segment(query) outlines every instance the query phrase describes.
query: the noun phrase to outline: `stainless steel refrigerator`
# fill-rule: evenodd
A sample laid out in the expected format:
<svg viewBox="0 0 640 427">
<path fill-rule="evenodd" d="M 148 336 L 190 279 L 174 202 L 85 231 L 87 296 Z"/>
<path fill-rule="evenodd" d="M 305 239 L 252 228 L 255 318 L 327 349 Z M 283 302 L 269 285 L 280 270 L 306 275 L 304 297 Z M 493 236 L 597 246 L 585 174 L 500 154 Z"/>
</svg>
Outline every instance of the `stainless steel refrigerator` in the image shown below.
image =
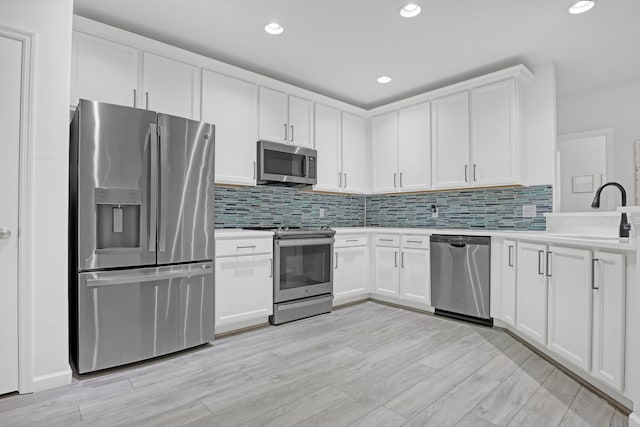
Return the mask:
<svg viewBox="0 0 640 427">
<path fill-rule="evenodd" d="M 70 352 L 78 373 L 85 373 L 155 357 L 211 341 L 214 333 L 214 125 L 149 111 L 85 100 L 80 100 L 71 123 L 70 148 L 70 242 Z"/>
</svg>

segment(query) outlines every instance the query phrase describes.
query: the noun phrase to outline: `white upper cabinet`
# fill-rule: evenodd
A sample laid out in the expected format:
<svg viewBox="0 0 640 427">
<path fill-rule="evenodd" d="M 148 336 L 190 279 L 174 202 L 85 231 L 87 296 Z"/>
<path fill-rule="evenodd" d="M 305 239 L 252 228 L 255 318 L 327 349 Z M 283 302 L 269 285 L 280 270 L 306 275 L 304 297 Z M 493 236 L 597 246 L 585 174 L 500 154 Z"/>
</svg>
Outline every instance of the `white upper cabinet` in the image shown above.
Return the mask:
<svg viewBox="0 0 640 427">
<path fill-rule="evenodd" d="M 372 158 L 373 162 L 372 171 L 372 189 L 374 193 L 386 193 L 395 192 L 398 188 L 398 149 L 397 145 L 398 135 L 398 114 L 397 111 L 395 111 L 372 117 Z"/>
<path fill-rule="evenodd" d="M 505 81 L 473 89 L 471 93 L 471 122 L 472 148 L 471 176 L 472 184 L 483 186 L 514 184 L 518 182 L 518 164 L 519 156 L 518 149 L 516 87 L 515 79 Z"/>
<path fill-rule="evenodd" d="M 146 109 L 195 120 L 200 120 L 200 73 L 198 67 L 144 51 L 143 58 L 143 93 L 144 99 L 138 101 L 139 106 Z"/>
<path fill-rule="evenodd" d="M 592 289 L 591 275 L 592 259 L 591 250 L 551 246 L 547 270 L 549 281 L 548 322 L 548 346 L 552 351 L 588 372 L 591 367 Z"/>
<path fill-rule="evenodd" d="M 288 142 L 287 109 L 287 97 L 285 93 L 277 91 L 264 87 L 259 87 L 259 139 L 284 143 Z"/>
<path fill-rule="evenodd" d="M 314 189 L 325 191 L 341 191 L 342 187 L 342 143 L 341 114 L 340 110 L 321 104 L 315 104 L 315 145 L 318 152 L 318 170 L 317 183 Z"/>
<path fill-rule="evenodd" d="M 138 75 L 140 50 L 79 32 L 73 31 L 71 79 L 71 106 L 76 107 L 80 98 L 133 107 L 136 107 L 136 97 L 141 96 L 138 92 Z"/>
<path fill-rule="evenodd" d="M 353 114 L 342 112 L 342 167 L 343 171 L 342 180 L 342 190 L 349 193 L 364 193 L 368 191 L 369 187 L 368 169 L 369 159 L 367 145 L 365 121 L 362 117 Z"/>
<path fill-rule="evenodd" d="M 313 102 L 305 99 L 290 95 L 288 98 L 289 102 L 289 122 L 289 140 L 291 144 L 312 148 L 314 147 L 313 136 Z"/>
<path fill-rule="evenodd" d="M 401 109 L 398 114 L 398 186 L 401 191 L 415 191 L 431 189 L 431 128 L 430 103 L 427 102 Z"/>
<path fill-rule="evenodd" d="M 256 175 L 257 107 L 257 85 L 207 70 L 203 70 L 202 81 L 202 121 L 215 124 L 215 148 L 216 152 L 215 177 L 216 183 L 247 185 L 255 184 Z"/>
<path fill-rule="evenodd" d="M 312 101 L 285 94 L 285 93 L 261 86 L 259 90 L 259 139 L 276 142 L 287 143 L 313 148 L 313 105 Z"/>
<path fill-rule="evenodd" d="M 463 92 L 440 98 L 432 101 L 432 122 L 433 176 L 433 188 L 455 188 L 466 187 L 470 185 L 469 162 L 470 135 L 469 122 L 469 92 Z"/>
</svg>

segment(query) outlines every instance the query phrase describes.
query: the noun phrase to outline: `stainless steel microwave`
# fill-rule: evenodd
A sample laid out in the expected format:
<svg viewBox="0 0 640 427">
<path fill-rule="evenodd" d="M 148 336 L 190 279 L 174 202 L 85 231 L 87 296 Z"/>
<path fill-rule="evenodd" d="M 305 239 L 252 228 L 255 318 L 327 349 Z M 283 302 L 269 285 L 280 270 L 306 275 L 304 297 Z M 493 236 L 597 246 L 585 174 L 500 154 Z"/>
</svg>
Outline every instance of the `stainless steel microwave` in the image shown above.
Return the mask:
<svg viewBox="0 0 640 427">
<path fill-rule="evenodd" d="M 262 140 L 257 142 L 257 184 L 277 184 L 296 187 L 303 186 L 310 186 L 317 183 L 317 151 L 312 149 L 268 141 Z"/>
</svg>

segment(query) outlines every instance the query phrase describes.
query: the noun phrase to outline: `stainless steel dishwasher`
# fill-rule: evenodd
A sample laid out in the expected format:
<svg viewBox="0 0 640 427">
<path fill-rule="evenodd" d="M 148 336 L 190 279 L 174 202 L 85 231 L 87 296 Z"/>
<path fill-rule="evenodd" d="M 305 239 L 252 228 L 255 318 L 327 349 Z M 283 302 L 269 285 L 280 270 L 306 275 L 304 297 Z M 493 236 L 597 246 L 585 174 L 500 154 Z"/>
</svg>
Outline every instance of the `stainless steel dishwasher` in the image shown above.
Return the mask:
<svg viewBox="0 0 640 427">
<path fill-rule="evenodd" d="M 432 304 L 437 314 L 456 318 L 486 325 L 493 325 L 493 320 L 490 316 L 490 237 L 480 236 L 431 235 L 431 294 Z"/>
</svg>

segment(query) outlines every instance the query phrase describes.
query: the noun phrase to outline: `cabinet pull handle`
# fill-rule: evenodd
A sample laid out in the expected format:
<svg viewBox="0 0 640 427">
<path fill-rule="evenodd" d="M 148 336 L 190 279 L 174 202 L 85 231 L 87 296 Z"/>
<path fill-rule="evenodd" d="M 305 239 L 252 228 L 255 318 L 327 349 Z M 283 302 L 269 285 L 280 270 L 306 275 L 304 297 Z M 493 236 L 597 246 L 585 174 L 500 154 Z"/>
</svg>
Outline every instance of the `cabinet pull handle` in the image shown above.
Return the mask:
<svg viewBox="0 0 640 427">
<path fill-rule="evenodd" d="M 599 290 L 599 286 L 596 286 L 596 268 L 599 262 L 599 259 L 595 258 L 592 261 L 592 289 L 595 290 Z"/>
<path fill-rule="evenodd" d="M 401 255 L 401 267 L 404 268 L 405 268 L 405 252 L 403 251 Z"/>
<path fill-rule="evenodd" d="M 398 266 L 398 253 L 396 250 L 394 253 L 394 262 L 396 269 Z"/>
<path fill-rule="evenodd" d="M 424 242 L 417 240 L 407 240 L 407 243 L 412 243 L 421 244 Z"/>
<path fill-rule="evenodd" d="M 346 242 L 358 242 L 358 239 L 346 239 Z"/>
<path fill-rule="evenodd" d="M 476 173 L 476 164 L 473 164 L 473 178 L 474 182 L 477 182 Z"/>
<path fill-rule="evenodd" d="M 256 248 L 256 245 L 251 245 L 247 246 L 237 246 L 237 249 L 252 249 Z"/>
<path fill-rule="evenodd" d="M 546 277 L 552 277 L 551 268 L 551 264 L 550 255 L 552 255 L 552 252 L 547 252 L 546 257 L 546 270 L 547 272 Z"/>
<path fill-rule="evenodd" d="M 135 89 L 133 89 L 133 105 L 134 109 L 136 107 L 137 95 L 137 90 Z"/>
<path fill-rule="evenodd" d="M 393 175 L 394 189 L 397 188 L 397 173 L 394 173 Z"/>
<path fill-rule="evenodd" d="M 291 135 L 290 139 L 293 143 L 294 139 L 294 126 L 292 125 L 290 126 L 291 130 Z"/>
<path fill-rule="evenodd" d="M 508 265 L 509 267 L 513 267 L 512 254 L 513 246 L 509 245 L 511 246 L 508 246 Z"/>
<path fill-rule="evenodd" d="M 399 174 L 399 184 L 400 188 L 403 188 L 403 174 L 401 171 Z"/>
<path fill-rule="evenodd" d="M 347 188 L 347 173 L 342 174 L 344 175 L 344 188 Z"/>
<path fill-rule="evenodd" d="M 269 277 L 272 278 L 273 276 L 273 260 L 271 257 L 269 260 L 270 264 L 269 271 Z"/>
<path fill-rule="evenodd" d="M 339 181 L 339 188 L 342 187 L 342 173 L 340 172 L 338 173 Z"/>
<path fill-rule="evenodd" d="M 147 90 L 145 93 L 145 101 L 146 105 L 145 109 L 149 110 L 149 93 Z"/>
<path fill-rule="evenodd" d="M 539 275 L 543 275 L 544 273 L 544 271 L 541 271 L 542 265 L 541 257 L 544 253 L 545 251 L 540 250 L 539 252 L 538 250 L 538 273 Z"/>
<path fill-rule="evenodd" d="M 468 182 L 468 165 L 465 165 L 465 176 L 464 174 L 465 178 L 465 182 Z"/>
<path fill-rule="evenodd" d="M 388 242 L 393 242 L 393 239 L 386 239 L 380 238 L 379 241 Z"/>
<path fill-rule="evenodd" d="M 288 139 L 288 130 L 286 122 L 283 126 L 284 126 L 284 140 L 287 141 Z"/>
<path fill-rule="evenodd" d="M 253 179 L 256 180 L 257 178 L 257 164 L 254 160 L 253 165 Z"/>
<path fill-rule="evenodd" d="M 338 269 L 338 254 L 339 253 L 335 252 L 335 264 L 334 269 Z"/>
</svg>

